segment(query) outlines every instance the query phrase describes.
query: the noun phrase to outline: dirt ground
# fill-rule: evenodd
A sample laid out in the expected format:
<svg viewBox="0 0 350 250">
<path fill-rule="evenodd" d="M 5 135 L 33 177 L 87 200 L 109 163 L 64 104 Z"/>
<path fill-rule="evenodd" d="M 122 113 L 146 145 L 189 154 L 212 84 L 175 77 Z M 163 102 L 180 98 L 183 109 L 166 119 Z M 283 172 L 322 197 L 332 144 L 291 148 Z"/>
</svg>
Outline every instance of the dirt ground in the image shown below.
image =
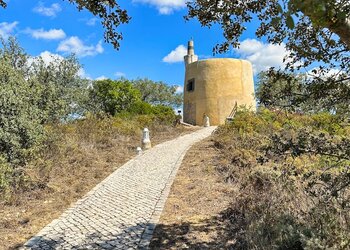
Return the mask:
<svg viewBox="0 0 350 250">
<path fill-rule="evenodd" d="M 233 230 L 227 230 L 228 225 L 226 216 L 229 212 L 228 206 L 232 198 L 234 191 L 234 186 L 223 182 L 215 168 L 213 161 L 218 153 L 214 147 L 210 138 L 198 143 L 189 150 L 185 157 L 174 182 L 159 223 L 156 228 L 151 244 L 151 249 L 230 249 L 234 243 L 229 239 L 232 239 L 229 234 Z"/>
<path fill-rule="evenodd" d="M 135 149 L 140 143 L 140 138 L 137 136 L 117 136 L 116 138 L 112 138 L 95 145 L 79 145 L 67 150 L 65 159 L 61 159 L 56 163 L 61 166 L 55 166 L 50 172 L 50 176 L 43 176 L 50 181 L 43 187 L 39 187 L 33 190 L 16 195 L 16 198 L 9 203 L 0 201 L 0 249 L 17 249 L 27 240 L 58 216 L 73 203 L 82 197 L 97 184 L 105 178 L 117 168 L 136 155 Z M 192 128 L 179 126 L 176 128 L 165 128 L 159 131 L 151 133 L 152 144 L 155 145 L 193 131 L 199 128 Z M 41 174 L 36 172 L 32 174 Z"/>
</svg>

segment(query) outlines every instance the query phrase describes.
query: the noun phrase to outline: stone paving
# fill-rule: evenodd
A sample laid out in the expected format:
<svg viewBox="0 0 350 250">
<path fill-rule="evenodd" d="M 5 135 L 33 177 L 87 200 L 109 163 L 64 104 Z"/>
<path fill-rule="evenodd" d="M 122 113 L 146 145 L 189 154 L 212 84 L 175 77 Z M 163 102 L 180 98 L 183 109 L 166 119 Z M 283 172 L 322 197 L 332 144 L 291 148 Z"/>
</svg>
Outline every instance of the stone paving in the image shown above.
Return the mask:
<svg viewBox="0 0 350 250">
<path fill-rule="evenodd" d="M 177 171 L 188 148 L 193 144 L 203 139 L 211 134 L 215 127 L 209 127 L 158 145 L 131 160 L 118 169 L 93 189 L 84 197 L 63 213 L 60 218 L 53 221 L 27 242 L 22 249 L 147 249 L 155 227 L 158 221 Z"/>
</svg>

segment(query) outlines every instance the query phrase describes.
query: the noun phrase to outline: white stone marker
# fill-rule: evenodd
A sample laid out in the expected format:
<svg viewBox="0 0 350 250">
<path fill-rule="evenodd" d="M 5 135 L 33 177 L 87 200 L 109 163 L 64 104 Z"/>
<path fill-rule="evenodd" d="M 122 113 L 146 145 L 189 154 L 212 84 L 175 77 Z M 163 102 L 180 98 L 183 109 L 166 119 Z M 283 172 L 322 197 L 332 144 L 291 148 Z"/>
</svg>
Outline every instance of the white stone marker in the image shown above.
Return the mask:
<svg viewBox="0 0 350 250">
<path fill-rule="evenodd" d="M 142 150 L 141 147 L 137 147 L 136 150 L 137 154 L 140 155 L 142 154 Z"/>
<path fill-rule="evenodd" d="M 146 128 L 145 127 L 143 131 L 142 144 L 142 149 L 145 149 L 143 150 L 151 148 L 151 143 L 149 134 L 149 130 Z"/>
<path fill-rule="evenodd" d="M 208 116 L 206 114 L 204 117 L 204 121 L 203 124 L 204 122 L 204 127 L 209 127 L 210 125 L 210 121 Z"/>
</svg>

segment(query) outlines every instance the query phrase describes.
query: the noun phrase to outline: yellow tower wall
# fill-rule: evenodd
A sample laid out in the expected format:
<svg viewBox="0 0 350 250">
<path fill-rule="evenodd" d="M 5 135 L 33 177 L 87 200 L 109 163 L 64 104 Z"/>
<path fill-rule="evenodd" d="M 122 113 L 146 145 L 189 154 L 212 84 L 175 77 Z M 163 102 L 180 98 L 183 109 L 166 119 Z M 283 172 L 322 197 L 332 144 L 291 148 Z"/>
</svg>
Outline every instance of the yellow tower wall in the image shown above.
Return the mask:
<svg viewBox="0 0 350 250">
<path fill-rule="evenodd" d="M 184 122 L 196 125 L 203 125 L 203 116 L 206 114 L 210 119 L 210 125 L 216 125 L 223 124 L 231 112 L 236 101 L 238 105 L 245 105 L 255 111 L 256 107 L 256 103 L 254 97 L 254 87 L 252 66 L 250 62 L 243 60 L 223 58 L 225 59 L 215 59 L 201 60 L 187 65 L 186 70 L 184 88 Z M 194 78 L 194 87 L 193 91 L 188 91 L 187 84 Z"/>
</svg>

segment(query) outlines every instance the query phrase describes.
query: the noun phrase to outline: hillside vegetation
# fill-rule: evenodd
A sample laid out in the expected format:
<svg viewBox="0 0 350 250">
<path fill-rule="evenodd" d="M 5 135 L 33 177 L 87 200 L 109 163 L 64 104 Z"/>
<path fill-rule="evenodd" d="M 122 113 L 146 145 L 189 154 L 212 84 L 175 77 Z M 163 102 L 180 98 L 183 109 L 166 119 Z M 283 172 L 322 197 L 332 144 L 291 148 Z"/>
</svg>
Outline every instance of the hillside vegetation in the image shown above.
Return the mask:
<svg viewBox="0 0 350 250">
<path fill-rule="evenodd" d="M 160 221 L 156 228 L 150 249 L 311 249 L 350 249 L 350 158 L 349 123 L 340 116 L 327 113 L 307 114 L 288 113 L 260 108 L 256 114 L 242 108 L 231 123 L 219 127 L 211 138 L 199 143 L 188 152 L 179 171 Z"/>
<path fill-rule="evenodd" d="M 257 114 L 246 111 L 240 111 L 236 116 L 233 122 L 219 128 L 214 136 L 214 146 L 220 151 L 215 160 L 216 169 L 227 183 L 235 185 L 239 190 L 239 194 L 232 203 L 229 218 L 233 228 L 241 227 L 240 231 L 235 235 L 237 242 L 236 246 L 242 249 L 271 249 L 271 247 L 278 249 L 348 249 L 350 245 L 350 145 L 350 126 L 344 118 L 326 113 L 303 115 L 261 109 Z"/>
<path fill-rule="evenodd" d="M 125 79 L 93 81 L 80 77 L 81 67 L 74 55 L 65 58 L 57 56 L 45 61 L 40 57 L 29 57 L 13 37 L 6 41 L 2 40 L 2 45 L 0 49 L 0 126 L 0 196 L 2 201 L 9 201 L 20 192 L 46 186 L 47 180 L 54 163 L 57 163 L 57 157 L 65 157 L 59 153 L 66 150 L 75 150 L 75 146 L 61 141 L 65 137 L 68 142 L 74 138 L 78 138 L 76 143 L 90 145 L 91 140 L 105 147 L 113 137 L 138 135 L 143 127 L 151 125 L 155 132 L 164 126 L 171 127 L 177 118 L 172 108 L 181 104 L 181 95 L 176 93 L 176 86 L 170 86 L 160 82 L 156 82 L 146 79 L 139 79 L 131 81 Z M 31 171 L 40 171 L 40 177 L 32 179 Z M 73 137 L 67 138 L 68 134 Z M 159 124 L 159 129 L 155 125 Z"/>
<path fill-rule="evenodd" d="M 18 247 L 52 220 L 56 218 L 73 202 L 77 200 L 121 165 L 136 155 L 136 147 L 141 145 L 142 128 L 148 127 L 153 145 L 166 141 L 193 130 L 176 125 L 178 120 L 173 109 L 181 104 L 181 94 L 176 93 L 177 87 L 146 79 L 129 80 L 122 78 L 115 80 L 108 79 L 95 81 L 80 77 L 81 67 L 75 56 L 55 57 L 45 61 L 40 57 L 29 57 L 14 38 L 10 38 L 0 46 L 0 210 L 0 241 L 5 249 Z"/>
</svg>

